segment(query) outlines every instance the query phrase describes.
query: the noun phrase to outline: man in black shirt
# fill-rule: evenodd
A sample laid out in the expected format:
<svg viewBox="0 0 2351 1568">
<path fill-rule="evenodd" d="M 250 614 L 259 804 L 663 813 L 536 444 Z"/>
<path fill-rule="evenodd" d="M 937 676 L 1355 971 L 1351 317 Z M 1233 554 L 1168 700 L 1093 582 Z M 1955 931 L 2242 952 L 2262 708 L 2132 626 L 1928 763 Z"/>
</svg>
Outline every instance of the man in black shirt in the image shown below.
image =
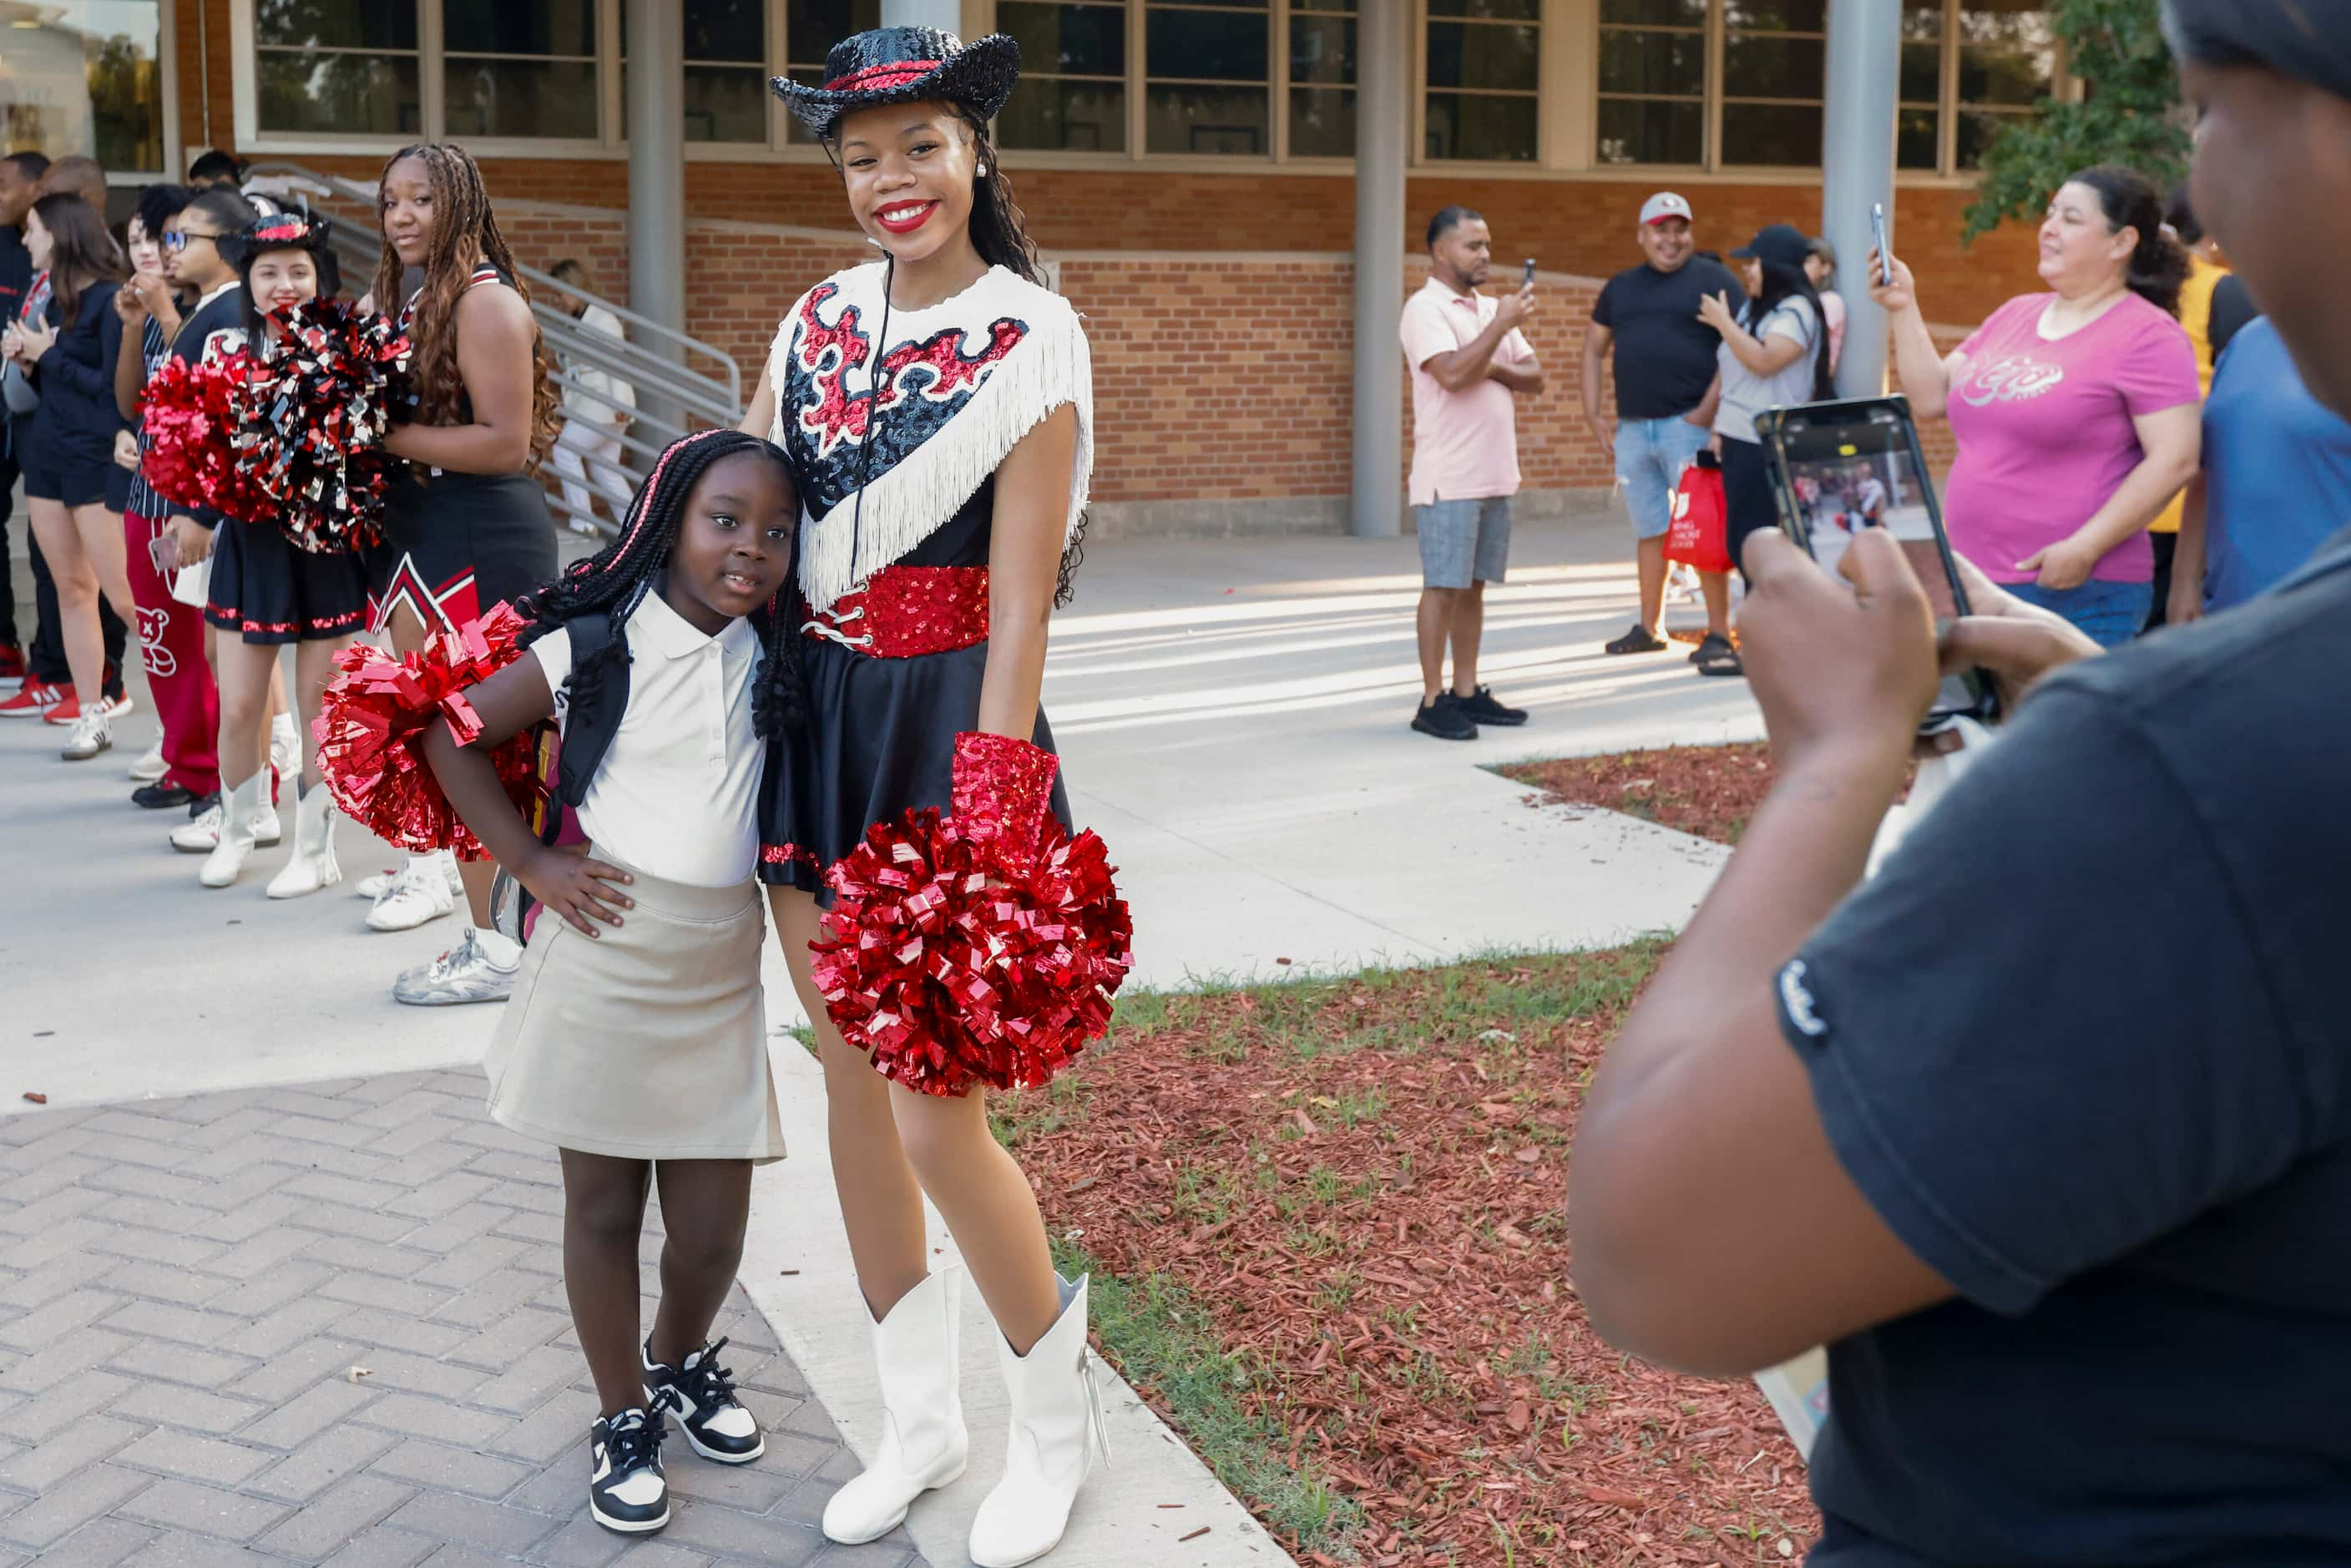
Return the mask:
<svg viewBox="0 0 2351 1568">
<path fill-rule="evenodd" d="M 1671 494 L 1683 470 L 1707 444 L 1717 392 L 1718 333 L 1699 319 L 1700 301 L 1708 295 L 1728 294 L 1735 310 L 1745 302 L 1742 289 L 1725 267 L 1694 256 L 1691 209 L 1678 193 L 1661 191 L 1643 204 L 1637 234 L 1645 262 L 1611 277 L 1597 297 L 1585 340 L 1582 386 L 1586 416 L 1595 440 L 1612 455 L 1633 522 L 1639 579 L 1640 619 L 1626 634 L 1605 646 L 1611 655 L 1659 651 L 1666 570 L 1664 541 L 1670 519 Z M 1729 650 L 1727 579 L 1706 580 L 1709 640 Z M 1602 414 L 1601 369 L 1614 346 L 1617 422 L 1612 429 Z"/>
<path fill-rule="evenodd" d="M 1747 545 L 1746 669 L 1770 726 L 1780 780 L 1601 1070 L 1577 1128 L 1572 1219 L 1578 1293 L 1603 1335 L 1654 1360 L 1715 1374 L 1742 1373 L 1828 1343 L 1830 1408 L 1811 1467 L 1824 1524 L 1814 1568 L 2189 1563 L 2239 1568 L 2351 1562 L 2351 997 L 2341 973 L 2351 848 L 2341 805 L 2351 758 L 2351 529 L 2265 597 L 2039 679 L 2006 733 L 1930 810 L 1865 887 L 1853 891 L 1938 678 L 1927 600 L 1894 541 L 1867 529 L 1848 552 L 1859 591 L 1823 574 L 1772 529 Z M 2172 40 L 2198 123 L 2194 197 L 2321 402 L 2351 414 L 2351 310 L 2335 277 L 2351 217 L 2351 6 L 2338 0 L 2168 0 Z M 2018 695 L 2080 643 L 1981 583 L 1980 615 L 1957 622 L 1941 651 L 1944 667 L 1988 666 Z"/>
</svg>

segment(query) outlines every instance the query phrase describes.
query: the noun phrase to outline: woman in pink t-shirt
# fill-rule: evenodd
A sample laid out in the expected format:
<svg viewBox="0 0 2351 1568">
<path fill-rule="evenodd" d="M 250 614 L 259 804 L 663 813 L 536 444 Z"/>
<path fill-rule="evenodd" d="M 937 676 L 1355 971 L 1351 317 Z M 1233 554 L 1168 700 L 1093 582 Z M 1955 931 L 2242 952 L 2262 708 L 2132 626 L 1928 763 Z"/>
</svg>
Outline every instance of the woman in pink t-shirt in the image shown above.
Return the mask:
<svg viewBox="0 0 2351 1568">
<path fill-rule="evenodd" d="M 2194 350 L 2175 313 L 2189 264 L 2180 245 L 2163 231 L 2156 189 L 2133 170 L 2106 165 L 2078 172 L 2055 193 L 2041 229 L 2039 274 L 2053 292 L 2021 296 L 2001 306 L 1949 357 L 1934 345 L 1908 268 L 1896 259 L 1892 284 L 1881 284 L 1876 253 L 1868 263 L 1872 296 L 1893 318 L 1899 383 L 1920 417 L 1949 418 L 1959 453 L 1948 482 L 1945 511 L 1953 546 L 2017 596 L 2056 611 L 2105 646 L 2136 636 L 2152 607 L 2153 553 L 2145 530 L 2199 468 L 2200 392 Z"/>
</svg>

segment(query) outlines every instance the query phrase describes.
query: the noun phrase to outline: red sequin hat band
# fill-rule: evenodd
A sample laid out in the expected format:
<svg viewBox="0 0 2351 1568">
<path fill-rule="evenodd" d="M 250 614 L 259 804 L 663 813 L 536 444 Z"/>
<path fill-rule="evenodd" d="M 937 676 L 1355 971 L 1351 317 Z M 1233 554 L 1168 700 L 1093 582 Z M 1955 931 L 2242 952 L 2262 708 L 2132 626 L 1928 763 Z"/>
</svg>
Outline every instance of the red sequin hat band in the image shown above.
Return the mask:
<svg viewBox="0 0 2351 1568">
<path fill-rule="evenodd" d="M 906 85 L 938 68 L 942 62 L 931 58 L 883 63 L 867 67 L 823 83 L 823 90 L 832 92 L 880 90 Z"/>
</svg>

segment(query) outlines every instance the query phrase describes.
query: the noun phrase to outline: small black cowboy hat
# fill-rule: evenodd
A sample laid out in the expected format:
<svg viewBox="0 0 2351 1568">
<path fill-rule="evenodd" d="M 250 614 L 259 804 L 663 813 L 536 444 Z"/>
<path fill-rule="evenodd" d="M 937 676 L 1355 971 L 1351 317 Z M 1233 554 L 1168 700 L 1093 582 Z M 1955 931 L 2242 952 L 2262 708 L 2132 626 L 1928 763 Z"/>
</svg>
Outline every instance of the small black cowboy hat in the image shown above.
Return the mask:
<svg viewBox="0 0 2351 1568">
<path fill-rule="evenodd" d="M 331 255 L 329 221 L 324 216 L 290 213 L 265 214 L 235 233 L 220 235 L 214 247 L 225 264 L 242 273 L 251 258 L 271 249 L 302 248 L 323 259 Z"/>
<path fill-rule="evenodd" d="M 1019 72 L 1019 47 L 1010 36 L 992 35 L 966 45 L 954 34 L 927 26 L 883 27 L 853 35 L 829 52 L 823 85 L 811 88 L 778 76 L 770 78 L 771 89 L 819 138 L 831 141 L 841 118 L 857 110 L 888 104 L 944 100 L 967 110 L 984 121 L 993 118 L 1009 97 Z"/>
</svg>

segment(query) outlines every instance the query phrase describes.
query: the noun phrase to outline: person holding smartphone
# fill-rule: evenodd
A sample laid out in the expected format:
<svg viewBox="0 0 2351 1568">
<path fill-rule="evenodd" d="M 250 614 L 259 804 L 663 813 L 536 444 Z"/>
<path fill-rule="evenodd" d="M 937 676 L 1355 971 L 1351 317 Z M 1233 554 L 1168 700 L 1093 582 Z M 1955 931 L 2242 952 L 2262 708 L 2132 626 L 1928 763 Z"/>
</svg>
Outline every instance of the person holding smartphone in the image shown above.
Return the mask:
<svg viewBox="0 0 2351 1568">
<path fill-rule="evenodd" d="M 1474 740 L 1480 724 L 1522 726 L 1529 714 L 1499 703 L 1477 679 L 1486 585 L 1503 580 L 1508 560 L 1511 499 L 1520 486 L 1514 400 L 1542 389 L 1543 371 L 1520 329 L 1537 310 L 1530 262 L 1516 293 L 1498 298 L 1479 292 L 1490 274 L 1492 238 L 1483 215 L 1461 206 L 1447 206 L 1433 216 L 1426 233 L 1431 268 L 1426 285 L 1405 304 L 1399 333 L 1413 387 L 1414 445 L 1409 487 L 1425 576 L 1416 624 L 1424 690 L 1410 728 L 1443 740 Z M 1449 645 L 1453 662 L 1451 681 L 1446 679 L 1445 657 Z"/>
<path fill-rule="evenodd" d="M 1604 1338 L 1655 1362 L 1712 1376 L 1738 1375 L 1827 1344 L 1829 1406 L 1808 1468 L 1823 1522 L 1812 1568 L 2204 1564 L 2252 1568 L 2351 1561 L 2351 995 L 2340 983 L 2342 887 L 2351 879 L 2351 838 L 2335 830 L 2351 741 L 2351 529 L 2258 601 L 2096 657 L 2089 637 L 1980 579 L 1938 651 L 1926 596 L 1895 538 L 1865 529 L 1840 582 L 1767 529 L 1748 545 L 1747 667 L 1771 733 L 1779 781 L 1601 1066 L 1576 1128 L 1571 1219 L 1577 1296 Z M 2168 0 L 2170 39 L 2197 122 L 2194 197 L 2319 402 L 2351 415 L 2351 308 L 2338 279 L 2351 214 L 2351 9 L 2295 0 Z M 1939 665 L 1991 669 L 2015 717 L 1862 886 L 1862 869 L 1937 685 Z"/>
</svg>

